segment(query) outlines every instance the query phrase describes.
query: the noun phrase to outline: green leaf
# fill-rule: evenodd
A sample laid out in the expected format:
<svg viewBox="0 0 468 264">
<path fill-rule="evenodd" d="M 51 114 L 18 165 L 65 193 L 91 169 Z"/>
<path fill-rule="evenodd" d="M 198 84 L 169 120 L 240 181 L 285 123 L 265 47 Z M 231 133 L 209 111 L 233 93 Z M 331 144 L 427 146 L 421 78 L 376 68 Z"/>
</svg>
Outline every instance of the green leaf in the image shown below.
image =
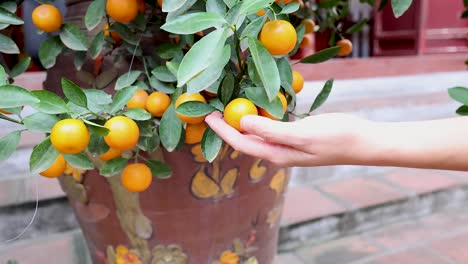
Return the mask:
<svg viewBox="0 0 468 264">
<path fill-rule="evenodd" d="M 270 101 L 277 97 L 277 95 L 280 89 L 280 84 L 281 84 L 279 72 L 275 61 L 271 55 L 268 51 L 259 40 L 255 38 L 249 37 L 248 40 L 249 47 L 253 60 L 255 67 L 260 78 L 262 82 L 267 94 Z"/>
<path fill-rule="evenodd" d="M 247 25 L 244 30 L 243 30 L 241 35 L 241 39 L 248 37 L 251 37 L 256 38 L 260 32 L 267 19 L 267 17 L 266 16 L 262 16 L 258 18 L 257 18 Z"/>
<path fill-rule="evenodd" d="M 67 102 L 67 107 L 69 110 L 69 112 L 72 117 L 73 118 L 77 118 L 82 115 L 89 113 L 89 111 L 88 109 L 77 105 L 72 102 L 68 101 L 70 102 Z"/>
<path fill-rule="evenodd" d="M 305 26 L 302 24 L 301 24 L 296 28 L 297 36 L 297 40 L 294 48 L 289 54 L 289 55 L 293 55 L 296 54 L 304 37 L 305 33 Z"/>
<path fill-rule="evenodd" d="M 154 125 L 152 121 L 136 121 L 137 124 L 139 128 L 140 132 L 140 136 L 145 137 L 152 137 L 154 133 L 153 130 L 153 125 Z"/>
<path fill-rule="evenodd" d="M 159 81 L 155 76 L 151 76 L 151 77 L 149 80 L 151 87 L 152 87 L 157 90 L 163 92 L 167 94 L 173 94 L 175 90 L 170 84 L 166 84 L 162 82 Z"/>
<path fill-rule="evenodd" d="M 0 7 L 4 8 L 10 12 L 12 13 L 16 13 L 17 7 L 16 1 L 4 1 L 0 3 Z"/>
<path fill-rule="evenodd" d="M 118 78 L 116 83 L 115 86 L 115 90 L 119 90 L 125 87 L 131 86 L 137 79 L 141 74 L 142 72 L 138 70 L 133 70 L 135 71 L 130 71 L 122 75 Z"/>
<path fill-rule="evenodd" d="M 37 112 L 23 119 L 23 123 L 28 130 L 30 131 L 44 133 L 49 133 L 54 125 L 60 120 L 59 118 L 54 115 L 47 114 L 39 112 Z"/>
<path fill-rule="evenodd" d="M 91 133 L 91 136 L 90 141 L 88 145 L 88 149 L 90 153 L 94 154 L 101 155 L 108 151 L 109 150 L 109 146 L 106 143 L 102 135 Z"/>
<path fill-rule="evenodd" d="M 173 82 L 177 81 L 177 78 L 171 73 L 167 67 L 167 66 L 162 65 L 164 66 L 159 66 L 154 69 L 153 69 L 151 73 L 159 80 L 163 82 Z"/>
<path fill-rule="evenodd" d="M 13 131 L 0 139 L 0 161 L 2 161 L 8 159 L 15 151 L 20 141 L 21 133 L 21 131 Z"/>
<path fill-rule="evenodd" d="M 89 5 L 84 18 L 84 22 L 87 29 L 89 31 L 93 30 L 100 22 L 105 13 L 105 0 L 95 0 Z"/>
<path fill-rule="evenodd" d="M 280 76 L 281 83 L 286 82 L 290 84 L 291 84 L 293 79 L 292 72 L 292 68 L 287 58 L 284 57 L 277 60 L 277 64 Z"/>
<path fill-rule="evenodd" d="M 379 12 L 383 10 L 387 4 L 388 2 L 388 0 L 381 0 L 378 10 Z"/>
<path fill-rule="evenodd" d="M 239 2 L 239 0 L 223 0 L 224 2 L 228 7 L 229 8 L 231 8 Z"/>
<path fill-rule="evenodd" d="M 468 7 L 468 0 L 464 0 L 464 7 Z"/>
<path fill-rule="evenodd" d="M 34 96 L 31 92 L 21 87 L 7 84 L 7 85 L 0 86 L 0 109 L 18 107 L 26 105 L 32 105 L 38 103 L 39 99 Z"/>
<path fill-rule="evenodd" d="M 151 119 L 151 114 L 146 111 L 146 110 L 138 108 L 134 108 L 132 109 L 128 109 L 122 114 L 134 120 L 144 121 L 147 120 Z"/>
<path fill-rule="evenodd" d="M 79 28 L 79 27 L 73 24 L 64 24 L 60 32 L 60 38 L 63 44 L 67 47 L 72 50 L 79 51 L 87 51 L 87 42 L 86 38 L 84 34 Z"/>
<path fill-rule="evenodd" d="M 80 88 L 80 87 L 71 81 L 65 78 L 62 78 L 61 82 L 62 86 L 62 89 L 65 96 L 69 101 L 79 106 L 86 108 L 87 106 L 87 98 L 85 94 Z"/>
<path fill-rule="evenodd" d="M 181 0 L 177 1 L 163 1 L 162 11 L 165 12 L 172 12 L 177 10 L 183 7 L 186 2 L 188 2 L 188 0 Z"/>
<path fill-rule="evenodd" d="M 180 55 L 181 53 L 182 55 L 182 50 L 180 46 L 175 44 L 168 43 L 164 43 L 158 47 L 156 51 L 156 54 L 162 58 L 168 60 Z"/>
<path fill-rule="evenodd" d="M 178 146 L 182 136 L 183 125 L 181 120 L 177 116 L 173 105 L 171 105 L 166 111 L 161 119 L 159 128 L 159 132 L 162 145 L 166 148 L 167 151 L 172 152 Z"/>
<path fill-rule="evenodd" d="M 83 122 L 87 124 L 91 134 L 95 134 L 100 136 L 102 137 L 106 136 L 109 132 L 109 129 L 108 129 L 102 125 L 95 122 L 89 120 L 83 119 Z"/>
<path fill-rule="evenodd" d="M 8 84 L 7 75 L 5 70 L 3 66 L 0 63 L 0 86 L 2 86 Z"/>
<path fill-rule="evenodd" d="M 221 149 L 223 142 L 221 138 L 209 127 L 205 130 L 201 143 L 202 152 L 206 160 L 208 160 L 211 164 L 216 158 Z"/>
<path fill-rule="evenodd" d="M 76 70 L 80 71 L 84 63 L 86 58 L 87 52 L 79 51 L 75 52 L 74 53 L 74 65 Z"/>
<path fill-rule="evenodd" d="M 215 98 L 211 100 L 210 99 L 209 104 L 218 110 L 222 112 L 224 111 L 224 105 L 219 98 Z"/>
<path fill-rule="evenodd" d="M 166 164 L 162 162 L 154 160 L 147 160 L 146 163 L 150 169 L 152 173 L 153 177 L 155 177 L 161 179 L 167 179 L 171 177 L 172 173 L 172 169 Z"/>
<path fill-rule="evenodd" d="M 120 158 L 115 158 L 104 163 L 100 169 L 100 174 L 106 177 L 109 177 L 114 176 L 120 173 L 125 167 L 127 165 L 128 159 Z"/>
<path fill-rule="evenodd" d="M 60 114 L 68 112 L 69 110 L 66 105 L 62 98 L 61 98 L 54 93 L 44 90 L 36 90 L 31 93 L 41 101 L 37 103 L 32 105 L 32 107 L 41 112 L 49 114 Z"/>
<path fill-rule="evenodd" d="M 219 27 L 225 24 L 226 20 L 221 16 L 215 13 L 201 12 L 191 13 L 182 15 L 172 20 L 168 21 L 163 25 L 162 24 L 161 29 L 174 34 L 194 34 L 201 31 L 214 27 Z"/>
<path fill-rule="evenodd" d="M 340 48 L 339 46 L 334 46 L 336 47 L 331 47 L 320 51 L 313 54 L 300 60 L 300 63 L 315 64 L 324 62 L 331 59 L 337 55 Z"/>
<path fill-rule="evenodd" d="M 118 33 L 122 38 L 123 39 L 130 44 L 134 45 L 138 45 L 138 39 L 136 35 L 125 25 L 120 23 L 113 23 L 110 27 L 110 29 L 109 29 L 111 32 L 114 31 Z"/>
<path fill-rule="evenodd" d="M 230 73 L 227 73 L 221 85 L 220 89 L 218 93 L 220 96 L 221 102 L 225 105 L 227 105 L 230 101 L 233 95 L 234 90 L 235 86 L 235 78 L 233 74 L 229 72 Z"/>
<path fill-rule="evenodd" d="M 368 19 L 364 19 L 362 20 L 351 27 L 346 31 L 346 34 L 351 34 L 355 33 L 360 32 L 364 25 L 366 25 L 368 21 Z"/>
<path fill-rule="evenodd" d="M 226 13 L 226 6 L 223 0 L 207 0 L 206 5 L 206 11 L 208 12 L 215 13 L 221 16 L 224 16 Z"/>
<path fill-rule="evenodd" d="M 118 71 L 114 69 L 111 68 L 110 70 L 104 71 L 96 77 L 95 82 L 96 87 L 99 89 L 103 89 L 110 85 L 113 80 L 118 76 Z"/>
<path fill-rule="evenodd" d="M 223 54 L 214 64 L 210 66 L 199 75 L 187 83 L 187 93 L 190 94 L 196 93 L 209 88 L 213 84 L 217 82 L 217 81 L 223 73 L 224 68 L 229 61 L 231 54 L 231 47 L 228 45 L 226 45 L 223 50 Z"/>
<path fill-rule="evenodd" d="M 139 138 L 138 147 L 144 151 L 152 153 L 150 152 L 152 152 L 158 148 L 160 144 L 160 140 L 159 136 L 156 132 L 149 136 L 148 137 L 142 136 Z"/>
<path fill-rule="evenodd" d="M 297 2 L 293 2 L 291 3 L 290 3 L 283 8 L 280 14 L 290 14 L 295 12 L 300 9 L 300 4 Z"/>
<path fill-rule="evenodd" d="M 242 4 L 240 8 L 240 12 L 243 14 L 249 15 L 254 13 L 262 9 L 269 7 L 274 1 L 272 0 L 250 0 L 246 1 L 242 1 Z"/>
<path fill-rule="evenodd" d="M 243 2 L 239 2 L 231 8 L 229 10 L 225 17 L 229 25 L 231 25 L 235 27 L 236 28 L 240 28 L 245 20 L 246 16 L 246 14 L 242 12 L 241 8 L 244 2 L 248 2 L 249 1 L 243 1 Z"/>
<path fill-rule="evenodd" d="M 196 101 L 189 101 L 184 103 L 183 103 L 177 107 L 176 112 L 180 114 L 192 117 L 198 117 L 207 115 L 216 110 L 215 108 L 208 104 L 202 102 Z"/>
<path fill-rule="evenodd" d="M 112 102 L 112 96 L 108 94 L 101 90 L 93 89 L 85 89 L 84 92 L 87 98 L 88 109 L 96 113 L 100 113 L 107 112 L 109 106 Z"/>
<path fill-rule="evenodd" d="M 23 20 L 5 8 L 1 7 L 0 8 L 0 22 L 1 24 L 20 25 L 24 24 Z"/>
<path fill-rule="evenodd" d="M 92 41 L 90 47 L 90 55 L 92 59 L 96 59 L 98 57 L 102 50 L 105 42 L 105 36 L 103 32 L 98 32 Z"/>
<path fill-rule="evenodd" d="M 468 10 L 466 10 L 462 13 L 461 18 L 468 18 Z"/>
<path fill-rule="evenodd" d="M 61 53 L 64 47 L 58 35 L 47 39 L 41 44 L 38 55 L 42 65 L 44 68 L 48 69 L 55 65 L 57 56 Z"/>
<path fill-rule="evenodd" d="M 449 96 L 453 99 L 465 105 L 468 105 L 468 88 L 462 87 L 453 87 L 448 90 Z"/>
<path fill-rule="evenodd" d="M 60 153 L 52 146 L 49 136 L 40 143 L 34 147 L 30 157 L 30 169 L 31 173 L 40 173 L 44 171 L 50 167 L 55 161 Z"/>
<path fill-rule="evenodd" d="M 334 79 L 331 79 L 327 81 L 322 89 L 315 99 L 311 107 L 310 108 L 309 113 L 313 112 L 315 110 L 321 106 L 327 99 L 330 93 L 333 86 Z"/>
<path fill-rule="evenodd" d="M 194 44 L 184 57 L 179 67 L 179 70 L 177 75 L 178 85 L 176 86 L 180 87 L 184 85 L 189 81 L 201 73 L 206 69 L 217 61 L 220 56 L 222 56 L 224 46 L 227 36 L 227 29 L 224 28 L 213 31 Z"/>
<path fill-rule="evenodd" d="M 467 116 L 468 114 L 468 106 L 464 105 L 462 106 L 460 106 L 456 111 L 456 113 L 460 115 Z"/>
<path fill-rule="evenodd" d="M 392 0 L 391 3 L 393 12 L 395 17 L 397 18 L 403 15 L 408 9 L 411 5 L 413 0 Z"/>
<path fill-rule="evenodd" d="M 139 87 L 133 86 L 129 86 L 118 91 L 115 95 L 112 103 L 109 110 L 109 113 L 114 114 L 118 111 L 122 109 L 133 96 L 138 88 Z"/>
<path fill-rule="evenodd" d="M 91 170 L 95 168 L 92 162 L 85 154 L 81 153 L 77 154 L 71 155 L 68 154 L 65 154 L 63 155 L 65 159 L 69 164 L 75 168 L 85 170 Z"/>
<path fill-rule="evenodd" d="M 24 73 L 28 68 L 30 64 L 31 60 L 31 58 L 30 57 L 26 57 L 16 64 L 10 72 L 10 77 L 14 78 Z"/>
<path fill-rule="evenodd" d="M 247 97 L 252 102 L 259 107 L 264 109 L 265 110 L 273 116 L 279 119 L 281 119 L 284 115 L 282 103 L 278 96 L 277 96 L 270 102 L 265 92 L 265 90 L 260 87 L 251 87 L 249 88 L 245 88 L 244 90 Z"/>
<path fill-rule="evenodd" d="M 19 49 L 14 41 L 2 34 L 0 34 L 0 53 L 13 54 L 18 54 L 20 53 Z"/>
</svg>

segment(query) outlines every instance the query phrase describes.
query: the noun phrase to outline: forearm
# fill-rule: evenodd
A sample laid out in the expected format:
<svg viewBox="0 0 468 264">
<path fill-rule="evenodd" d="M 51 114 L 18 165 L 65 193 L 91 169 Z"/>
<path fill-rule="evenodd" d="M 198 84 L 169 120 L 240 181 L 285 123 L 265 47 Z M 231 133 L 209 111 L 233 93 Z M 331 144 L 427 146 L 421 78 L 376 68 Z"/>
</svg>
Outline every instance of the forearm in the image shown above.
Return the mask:
<svg viewBox="0 0 468 264">
<path fill-rule="evenodd" d="M 370 122 L 368 128 L 363 133 L 357 148 L 358 154 L 355 163 L 379 166 L 391 166 L 425 168 L 456 170 L 464 170 L 468 171 L 468 117 L 457 117 L 453 118 L 427 121 L 413 122 L 385 123 Z"/>
</svg>

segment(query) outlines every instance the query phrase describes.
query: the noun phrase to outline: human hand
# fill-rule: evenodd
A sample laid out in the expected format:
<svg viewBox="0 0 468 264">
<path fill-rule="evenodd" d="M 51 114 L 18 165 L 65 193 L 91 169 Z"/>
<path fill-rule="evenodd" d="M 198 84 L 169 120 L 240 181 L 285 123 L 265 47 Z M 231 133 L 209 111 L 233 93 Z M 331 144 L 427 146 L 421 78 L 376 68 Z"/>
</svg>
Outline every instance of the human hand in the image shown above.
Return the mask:
<svg viewBox="0 0 468 264">
<path fill-rule="evenodd" d="M 230 126 L 224 121 L 221 113 L 215 112 L 206 117 L 205 121 L 221 138 L 235 149 L 243 153 L 265 159 L 281 166 L 318 166 L 344 164 L 360 164 L 360 155 L 356 155 L 366 146 L 363 136 L 368 129 L 371 122 L 351 115 L 338 113 L 310 116 L 294 122 L 284 122 L 276 121 L 260 116 L 246 116 L 241 119 L 241 126 L 247 132 L 243 134 Z"/>
</svg>

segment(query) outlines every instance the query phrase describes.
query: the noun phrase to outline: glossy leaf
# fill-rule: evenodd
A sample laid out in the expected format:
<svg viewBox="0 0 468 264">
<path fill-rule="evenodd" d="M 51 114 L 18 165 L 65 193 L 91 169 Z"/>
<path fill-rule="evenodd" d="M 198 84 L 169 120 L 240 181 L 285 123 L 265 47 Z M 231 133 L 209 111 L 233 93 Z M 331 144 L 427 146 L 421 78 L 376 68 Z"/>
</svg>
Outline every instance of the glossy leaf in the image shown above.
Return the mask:
<svg viewBox="0 0 468 264">
<path fill-rule="evenodd" d="M 331 79 L 327 81 L 321 91 L 317 96 L 314 101 L 311 107 L 310 108 L 309 113 L 313 112 L 315 110 L 321 106 L 327 99 L 332 89 L 334 80 L 332 79 Z"/>
<path fill-rule="evenodd" d="M 21 87 L 7 84 L 7 85 L 0 86 L 0 109 L 18 107 L 26 105 L 32 105 L 38 103 L 39 99 L 34 96 L 31 92 Z"/>
<path fill-rule="evenodd" d="M 165 23 L 165 24 L 161 26 L 161 29 L 174 34 L 192 34 L 211 28 L 215 27 L 219 27 L 225 24 L 226 20 L 221 16 L 215 13 L 200 12 L 185 14 Z"/>
<path fill-rule="evenodd" d="M 175 90 L 174 87 L 168 84 L 162 82 L 158 80 L 155 76 L 151 76 L 149 80 L 151 87 L 152 87 L 157 90 L 163 92 L 167 94 L 173 94 Z"/>
<path fill-rule="evenodd" d="M 84 154 L 82 153 L 78 153 L 80 154 L 68 155 L 70 154 L 65 154 L 63 155 L 64 157 L 67 162 L 68 163 L 75 168 L 85 170 L 90 170 L 94 169 L 94 165 L 90 159 Z"/>
<path fill-rule="evenodd" d="M 109 110 L 109 113 L 114 114 L 123 108 L 127 103 L 133 96 L 138 88 L 139 87 L 133 86 L 129 86 L 118 91 L 115 95 L 112 103 Z"/>
<path fill-rule="evenodd" d="M 0 139 L 0 161 L 2 161 L 8 159 L 15 151 L 20 141 L 21 133 L 21 131 L 14 131 L 10 133 L 1 138 Z"/>
<path fill-rule="evenodd" d="M 27 57 L 23 59 L 14 66 L 10 72 L 10 77 L 14 78 L 24 73 L 28 68 L 30 64 L 31 60 L 31 58 L 29 57 Z"/>
<path fill-rule="evenodd" d="M 313 64 L 321 63 L 331 59 L 335 57 L 340 49 L 339 45 L 334 47 L 331 47 L 320 51 L 313 54 L 300 60 L 300 63 Z"/>
<path fill-rule="evenodd" d="M 261 87 L 251 87 L 249 88 L 245 88 L 244 90 L 247 97 L 250 100 L 256 105 L 261 108 L 265 110 L 273 116 L 279 119 L 281 119 L 284 115 L 282 103 L 278 96 L 275 97 L 274 100 L 270 101 L 265 92 Z"/>
<path fill-rule="evenodd" d="M 96 113 L 100 113 L 107 112 L 109 107 L 112 102 L 112 98 L 110 94 L 108 94 L 101 90 L 93 89 L 85 89 L 84 92 L 87 98 L 87 101 L 88 109 Z"/>
<path fill-rule="evenodd" d="M 117 80 L 116 84 L 115 85 L 115 90 L 119 90 L 125 87 L 131 86 L 137 79 L 141 74 L 142 72 L 138 70 L 134 70 L 121 75 Z"/>
<path fill-rule="evenodd" d="M 152 152 L 156 150 L 159 147 L 160 143 L 160 139 L 158 133 L 153 133 L 149 136 L 140 136 L 138 143 L 138 147 L 142 150 L 148 152 Z"/>
<path fill-rule="evenodd" d="M 122 114 L 134 120 L 144 121 L 147 120 L 151 119 L 151 114 L 146 111 L 146 110 L 138 108 L 133 108 L 135 109 L 129 109 L 127 110 Z"/>
<path fill-rule="evenodd" d="M 224 0 L 207 0 L 206 5 L 206 11 L 208 12 L 215 13 L 221 16 L 224 16 L 226 13 L 226 4 L 222 1 Z"/>
<path fill-rule="evenodd" d="M 60 39 L 65 46 L 72 50 L 79 51 L 87 51 L 87 42 L 86 38 L 84 34 L 79 28 L 79 27 L 73 24 L 64 24 L 60 32 Z"/>
<path fill-rule="evenodd" d="M 167 67 L 168 66 L 159 66 L 154 69 L 153 69 L 151 73 L 159 80 L 163 82 L 173 82 L 177 81 L 177 78 L 171 73 Z"/>
<path fill-rule="evenodd" d="M 465 116 L 468 116 L 468 106 L 464 105 L 462 106 L 460 106 L 456 111 L 457 114 Z"/>
<path fill-rule="evenodd" d="M 30 168 L 31 173 L 39 173 L 44 171 L 50 167 L 55 161 L 60 153 L 52 146 L 49 136 L 40 143 L 34 147 L 30 157 L 30 163 L 29 161 Z"/>
<path fill-rule="evenodd" d="M 92 121 L 85 119 L 83 119 L 83 122 L 87 124 L 89 126 L 87 126 L 91 133 L 91 134 L 95 134 L 100 136 L 102 137 L 106 136 L 109 132 L 109 129 L 108 129 L 102 125 Z"/>
<path fill-rule="evenodd" d="M 44 90 L 36 90 L 31 93 L 41 101 L 37 103 L 32 105 L 32 107 L 41 112 L 49 114 L 60 114 L 65 113 L 69 111 L 65 103 L 62 98 L 61 98 L 54 93 Z"/>
<path fill-rule="evenodd" d="M 96 77 L 95 82 L 96 87 L 99 89 L 103 89 L 110 85 L 118 75 L 119 74 L 117 70 L 113 69 L 109 69 L 109 70 L 104 71 Z"/>
<path fill-rule="evenodd" d="M 96 59 L 98 57 L 102 50 L 105 42 L 105 36 L 103 32 L 100 32 L 96 34 L 96 35 L 93 39 L 90 46 L 90 55 L 92 59 Z"/>
<path fill-rule="evenodd" d="M 360 32 L 362 28 L 366 25 L 368 21 L 367 19 L 364 19 L 362 20 L 351 27 L 346 31 L 346 34 L 351 34 L 355 33 Z"/>
<path fill-rule="evenodd" d="M 162 11 L 165 12 L 172 12 L 177 10 L 183 7 L 183 5 L 189 0 L 180 0 L 178 1 L 163 1 Z"/>
<path fill-rule="evenodd" d="M 130 44 L 135 45 L 139 44 L 138 43 L 138 39 L 136 35 L 125 25 L 120 23 L 113 23 L 110 27 L 110 31 L 114 31 L 118 33 L 122 38 L 123 39 Z"/>
<path fill-rule="evenodd" d="M 41 44 L 38 55 L 42 65 L 44 68 L 48 69 L 55 65 L 57 56 L 61 53 L 64 47 L 58 35 L 47 39 Z"/>
<path fill-rule="evenodd" d="M 69 101 L 79 106 L 86 108 L 87 106 L 87 98 L 85 94 L 80 88 L 80 87 L 71 81 L 65 78 L 62 78 L 61 82 L 62 86 L 62 89 L 65 96 Z"/>
<path fill-rule="evenodd" d="M 88 31 L 92 30 L 99 24 L 103 17 L 105 13 L 105 9 L 106 1 L 104 0 L 94 0 L 88 7 L 87 11 L 84 18 L 85 25 Z"/>
<path fill-rule="evenodd" d="M 19 17 L 5 8 L 1 7 L 0 8 L 0 22 L 1 24 L 20 25 L 24 24 L 23 20 Z"/>
<path fill-rule="evenodd" d="M 448 93 L 451 98 L 465 105 L 468 105 L 468 88 L 462 87 L 453 87 L 448 90 Z"/>
<path fill-rule="evenodd" d="M 162 162 L 154 160 L 147 160 L 146 163 L 150 169 L 152 173 L 153 177 L 155 177 L 161 179 L 166 179 L 170 178 L 172 174 L 172 170 L 169 165 L 166 164 Z"/>
<path fill-rule="evenodd" d="M 411 5 L 413 0 L 392 0 L 391 3 L 392 9 L 395 17 L 397 18 L 403 15 L 408 9 Z"/>
<path fill-rule="evenodd" d="M 296 12 L 300 7 L 300 4 L 297 2 L 292 2 L 288 4 L 282 9 L 282 10 L 280 14 L 288 14 Z"/>
<path fill-rule="evenodd" d="M 0 63 L 0 86 L 2 86 L 6 84 L 8 84 L 8 82 L 7 77 L 8 77 L 4 68 Z"/>
<path fill-rule="evenodd" d="M 2 34 L 0 34 L 0 53 L 13 54 L 19 54 L 19 49 L 15 42 L 6 36 Z"/>
<path fill-rule="evenodd" d="M 235 78 L 233 74 L 231 73 L 227 73 L 224 79 L 218 92 L 218 93 L 223 104 L 226 105 L 230 102 L 234 92 L 235 84 Z"/>
<path fill-rule="evenodd" d="M 260 32 L 267 19 L 267 17 L 266 16 L 262 16 L 257 18 L 247 25 L 243 31 L 242 30 L 241 38 L 251 37 L 256 38 Z"/>
<path fill-rule="evenodd" d="M 205 131 L 202 138 L 201 144 L 202 152 L 206 160 L 208 160 L 211 164 L 216 158 L 221 149 L 223 142 L 221 138 L 209 127 L 205 130 Z"/>
<path fill-rule="evenodd" d="M 173 105 L 171 105 L 166 111 L 161 119 L 159 128 L 159 132 L 162 145 L 170 152 L 172 152 L 178 146 L 182 136 L 183 125 L 181 120 L 177 116 Z"/>
<path fill-rule="evenodd" d="M 189 101 L 182 104 L 177 107 L 176 112 L 183 115 L 194 117 L 198 117 L 207 115 L 216 110 L 215 108 L 208 104 L 202 102 L 196 101 Z"/>
<path fill-rule="evenodd" d="M 111 177 L 116 175 L 120 173 L 124 168 L 127 165 L 128 159 L 120 158 L 116 158 L 110 160 L 103 164 L 101 168 L 100 169 L 100 174 L 106 177 Z"/>
<path fill-rule="evenodd" d="M 181 46 L 169 43 L 162 43 L 157 49 L 156 54 L 162 58 L 168 60 L 173 58 L 181 54 L 182 54 Z"/>
<path fill-rule="evenodd" d="M 23 123 L 28 130 L 33 132 L 48 133 L 50 132 L 52 128 L 60 119 L 54 115 L 38 112 L 26 117 L 23 119 Z"/>
<path fill-rule="evenodd" d="M 250 0 L 246 1 L 242 1 L 242 4 L 240 9 L 241 13 L 245 14 L 247 15 L 252 14 L 262 9 L 269 7 L 274 1 L 272 0 Z"/>
</svg>

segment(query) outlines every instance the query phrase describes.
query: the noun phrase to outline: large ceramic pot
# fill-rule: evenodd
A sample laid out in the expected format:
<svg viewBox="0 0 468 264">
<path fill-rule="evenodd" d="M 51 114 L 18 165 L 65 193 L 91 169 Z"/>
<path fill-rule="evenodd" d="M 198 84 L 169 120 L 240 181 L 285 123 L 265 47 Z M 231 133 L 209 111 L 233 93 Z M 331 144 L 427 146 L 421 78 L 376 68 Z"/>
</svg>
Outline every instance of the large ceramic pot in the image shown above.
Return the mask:
<svg viewBox="0 0 468 264">
<path fill-rule="evenodd" d="M 288 181 L 287 170 L 283 168 L 278 168 L 267 162 L 238 153 L 225 144 L 220 154 L 214 162 L 208 163 L 202 157 L 200 144 L 184 146 L 181 150 L 170 153 L 164 150 L 149 154 L 155 158 L 167 162 L 173 170 L 172 177 L 165 179 L 155 179 L 149 189 L 141 193 L 132 193 L 123 188 L 120 182 L 120 176 L 105 178 L 96 171 L 73 171 L 59 178 L 79 221 L 94 263 L 208 264 L 215 263 L 225 264 L 246 263 L 272 264 L 276 251 L 279 223 L 283 202 L 283 194 Z M 63 55 L 58 58 L 56 65 L 49 71 L 44 85 L 46 89 L 60 94 L 60 78 L 65 77 L 84 87 L 89 86 L 90 76 L 107 71 L 121 74 L 128 70 L 129 64 L 125 60 L 115 63 L 108 58 L 98 62 L 99 70 L 96 61 L 87 60 L 80 73 L 73 67 L 73 55 Z M 68 1 L 69 6 L 67 13 L 68 20 L 82 17 L 89 3 L 88 1 Z M 111 91 L 115 80 L 107 85 L 107 90 Z M 95 164 L 99 167 L 99 161 L 95 160 Z"/>
</svg>

